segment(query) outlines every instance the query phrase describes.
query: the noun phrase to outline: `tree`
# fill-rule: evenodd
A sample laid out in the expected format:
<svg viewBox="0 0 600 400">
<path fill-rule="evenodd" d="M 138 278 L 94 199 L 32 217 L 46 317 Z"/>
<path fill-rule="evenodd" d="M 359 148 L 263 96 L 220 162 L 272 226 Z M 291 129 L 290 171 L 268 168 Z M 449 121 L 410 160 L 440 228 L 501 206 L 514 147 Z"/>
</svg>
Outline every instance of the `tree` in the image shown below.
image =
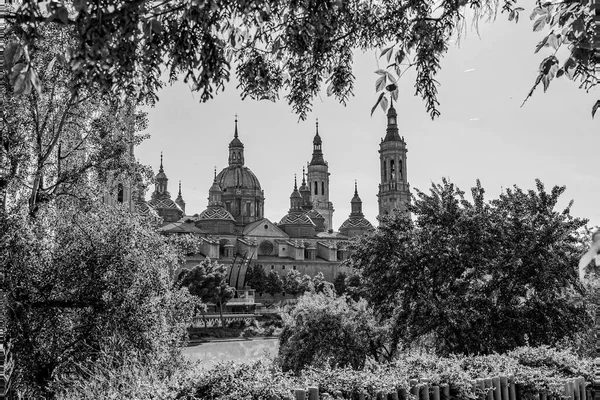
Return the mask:
<svg viewBox="0 0 600 400">
<path fill-rule="evenodd" d="M 25 57 L 36 69 L 26 68 L 23 63 L 18 63 L 12 67 L 30 75 L 36 83 L 36 89 L 25 94 L 9 90 L 5 95 L 4 112 L 0 126 L 0 192 L 2 209 L 9 213 L 26 204 L 31 214 L 35 214 L 39 205 L 55 198 L 68 197 L 83 199 L 97 197 L 99 188 L 114 194 L 123 183 L 136 187 L 142 180 L 151 178 L 151 171 L 137 163 L 132 155 L 132 148 L 141 142 L 142 138 L 134 134 L 145 127 L 146 121 L 145 114 L 135 112 L 135 102 L 125 101 L 119 105 L 107 97 L 102 97 L 97 89 L 85 87 L 75 91 L 73 87 L 73 76 L 67 63 L 61 60 L 62 52 L 72 44 L 72 33 L 67 29 L 51 25 L 40 29 L 41 38 L 25 52 L 22 48 L 13 49 L 13 56 Z M 4 55 L 11 56 L 12 52 L 8 48 Z"/>
<path fill-rule="evenodd" d="M 302 276 L 299 288 L 299 294 L 303 294 L 309 292 L 313 292 L 315 291 L 315 287 L 313 281 L 313 280 L 309 275 L 305 274 L 306 275 Z"/>
<path fill-rule="evenodd" d="M 177 287 L 188 287 L 189 293 L 197 297 L 204 303 L 213 303 L 219 311 L 222 326 L 225 326 L 222 310 L 223 306 L 231 299 L 235 296 L 235 289 L 227 284 L 227 271 L 225 266 L 207 258 L 202 262 L 183 274 L 179 279 L 177 283 Z"/>
<path fill-rule="evenodd" d="M 284 325 L 280 340 L 278 357 L 283 369 L 297 372 L 310 365 L 317 365 L 325 363 L 342 367 L 349 366 L 359 370 L 363 367 L 368 356 L 381 360 L 387 353 L 387 328 L 380 325 L 374 317 L 373 312 L 364 300 L 357 303 L 351 301 L 347 301 L 345 297 L 335 297 L 332 292 L 328 293 L 308 293 L 299 298 L 298 302 L 292 310 L 289 315 L 284 314 Z"/>
<path fill-rule="evenodd" d="M 301 274 L 296 270 L 290 270 L 286 275 L 284 279 L 284 288 L 285 292 L 295 296 L 300 293 L 301 279 Z"/>
<path fill-rule="evenodd" d="M 347 276 L 344 272 L 339 272 L 336 276 L 333 283 L 335 291 L 335 292 L 338 296 L 342 296 L 345 293 L 346 289 L 346 283 L 345 283 Z"/>
<path fill-rule="evenodd" d="M 53 392 L 51 383 L 56 376 L 76 374 L 106 354 L 112 357 L 138 354 L 143 359 L 168 359 L 186 339 L 186 325 L 190 322 L 192 301 L 185 291 L 172 289 L 168 270 L 177 259 L 176 253 L 145 219 L 120 208 L 94 203 L 75 208 L 53 202 L 42 205 L 36 218 L 31 218 L 26 210 L 0 218 L 0 266 L 5 273 L 4 288 L 8 313 L 6 335 L 12 367 L 11 388 L 21 391 L 26 398 L 51 397 Z"/>
<path fill-rule="evenodd" d="M 577 336 L 582 327 L 591 326 L 584 289 L 578 282 L 575 267 L 582 250 L 577 232 L 587 221 L 570 216 L 570 205 L 561 211 L 555 210 L 559 198 L 566 188 L 556 186 L 548 193 L 540 181 L 536 181 L 536 190 L 524 191 L 517 187 L 504 191 L 499 198 L 485 202 L 483 189 L 478 181 L 472 192 L 472 202 L 467 200 L 462 192 L 446 179 L 440 184 L 434 184 L 429 194 L 418 191 L 410 210 L 415 218 L 414 222 L 402 215 L 383 217 L 380 228 L 358 239 L 351 260 L 352 266 L 360 270 L 365 294 L 382 319 L 393 318 L 394 338 L 399 343 L 402 337 L 409 343 L 418 343 L 421 338 L 430 338 L 436 350 L 443 353 L 456 352 L 467 354 L 501 352 L 523 345 L 554 345 L 563 340 L 569 340 Z"/>
<path fill-rule="evenodd" d="M 165 61 L 170 83 L 180 77 L 200 94 L 201 101 L 207 101 L 224 88 L 234 66 L 242 97 L 275 100 L 283 93 L 295 112 L 305 119 L 313 100 L 319 93 L 324 82 L 327 86 L 326 93 L 344 104 L 353 93 L 354 76 L 352 70 L 353 51 L 382 48 L 390 69 L 379 70 L 378 89 L 402 70 L 414 67 L 417 73 L 415 84 L 416 93 L 423 98 L 432 117 L 438 116 L 437 85 L 435 78 L 452 37 L 462 32 L 467 23 L 466 10 L 473 10 L 473 22 L 494 17 L 500 7 L 514 17 L 521 10 L 510 0 L 501 2 L 466 0 L 458 2 L 425 0 L 414 2 L 390 0 L 383 3 L 377 2 L 327 0 L 287 1 L 264 0 L 250 3 L 240 0 L 226 1 L 212 7 L 203 2 L 176 0 L 157 3 L 149 0 L 126 2 L 111 0 L 101 2 L 77 1 L 72 10 L 66 2 L 59 0 L 51 1 L 46 10 L 35 0 L 26 0 L 5 16 L 13 25 L 19 41 L 27 46 L 34 44 L 40 28 L 48 24 L 67 25 L 77 32 L 72 46 L 65 50 L 65 57 L 76 78 L 76 87 L 93 86 L 102 88 L 105 92 L 120 93 L 133 98 L 155 102 L 158 89 L 165 84 L 161 76 Z M 7 48 L 15 65 L 16 41 Z M 94 47 L 87 44 L 88 37 L 95 37 Z M 25 58 L 21 64 L 30 66 Z M 16 88 L 16 76 L 11 83 Z"/>
<path fill-rule="evenodd" d="M 262 265 L 257 265 L 249 266 L 246 272 L 246 284 L 254 289 L 261 294 L 266 292 L 267 288 L 267 276 Z"/>
<path fill-rule="evenodd" d="M 281 293 L 283 290 L 283 282 L 279 275 L 272 269 L 267 276 L 266 283 L 266 292 L 273 296 L 277 293 Z"/>
<path fill-rule="evenodd" d="M 333 284 L 325 280 L 324 276 L 322 272 L 320 272 L 313 278 L 312 282 L 313 280 L 314 289 L 316 293 L 333 293 Z"/>
</svg>

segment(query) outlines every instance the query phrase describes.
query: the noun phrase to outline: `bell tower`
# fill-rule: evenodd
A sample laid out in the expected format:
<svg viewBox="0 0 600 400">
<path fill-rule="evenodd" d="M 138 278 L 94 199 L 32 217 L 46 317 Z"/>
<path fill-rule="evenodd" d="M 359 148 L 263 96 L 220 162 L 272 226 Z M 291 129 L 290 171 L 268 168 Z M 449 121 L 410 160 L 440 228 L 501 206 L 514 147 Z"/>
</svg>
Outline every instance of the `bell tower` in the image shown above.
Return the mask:
<svg viewBox="0 0 600 400">
<path fill-rule="evenodd" d="M 410 189 L 407 177 L 407 171 L 406 158 L 407 151 L 406 144 L 403 137 L 399 136 L 396 111 L 392 103 L 387 113 L 387 124 L 386 135 L 380 144 L 380 167 L 381 173 L 378 197 L 379 213 L 379 217 L 390 214 L 395 210 L 408 214 L 407 207 L 410 201 Z"/>
<path fill-rule="evenodd" d="M 310 190 L 313 207 L 316 210 L 324 217 L 324 228 L 327 230 L 333 228 L 333 213 L 334 211 L 333 204 L 329 199 L 329 180 L 328 163 L 323 159 L 322 144 L 322 140 L 319 134 L 318 125 L 318 119 L 316 125 L 316 132 L 313 141 L 313 152 L 311 161 L 308 165 L 307 171 L 308 189 Z"/>
</svg>

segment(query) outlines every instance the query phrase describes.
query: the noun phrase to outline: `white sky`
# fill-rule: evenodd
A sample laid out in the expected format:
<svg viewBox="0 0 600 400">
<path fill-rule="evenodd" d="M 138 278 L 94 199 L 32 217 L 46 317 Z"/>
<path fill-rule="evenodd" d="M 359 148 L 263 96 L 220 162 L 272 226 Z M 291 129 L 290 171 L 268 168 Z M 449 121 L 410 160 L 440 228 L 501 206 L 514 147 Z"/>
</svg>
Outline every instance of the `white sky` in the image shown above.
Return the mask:
<svg viewBox="0 0 600 400">
<path fill-rule="evenodd" d="M 480 38 L 472 32 L 445 56 L 438 79 L 441 116 L 432 122 L 420 98 L 414 96 L 414 74 L 407 73 L 401 80 L 399 101 L 396 106 L 401 133 L 405 138 L 408 148 L 407 173 L 411 186 L 426 192 L 432 183 L 447 177 L 467 193 L 479 177 L 490 199 L 498 196 L 501 190 L 516 184 L 523 189 L 535 189 L 534 178 L 540 178 L 548 190 L 554 185 L 567 185 L 561 207 L 574 200 L 573 215 L 590 219 L 590 225 L 600 225 L 600 206 L 598 200 L 600 185 L 600 145 L 599 120 L 591 119 L 591 108 L 598 97 L 598 92 L 586 93 L 565 77 L 552 82 L 546 94 L 541 87 L 521 109 L 521 104 L 536 78 L 538 65 L 550 50 L 544 48 L 535 56 L 532 51 L 544 34 L 532 32 L 532 24 L 528 17 L 532 6 L 527 3 L 518 24 L 507 22 L 504 14 L 496 22 L 480 25 Z M 288 212 L 294 174 L 301 178 L 302 167 L 311 159 L 315 121 L 318 117 L 325 159 L 330 164 L 330 199 L 335 206 L 334 225 L 336 229 L 349 216 L 354 180 L 358 179 L 358 187 L 366 217 L 376 225 L 379 172 L 378 144 L 385 133 L 385 116 L 379 109 L 371 118 L 370 110 L 376 99 L 375 86 L 377 64 L 375 54 L 355 54 L 355 95 L 346 108 L 324 94 L 315 100 L 313 110 L 306 121 L 299 122 L 283 98 L 276 103 L 241 100 L 234 80 L 228 84 L 226 91 L 207 103 L 200 103 L 185 84 L 177 84 L 160 92 L 158 105 L 149 110 L 149 139 L 135 151 L 140 162 L 151 165 L 157 172 L 162 151 L 171 194 L 175 199 L 180 179 L 187 214 L 201 213 L 205 208 L 215 165 L 219 171 L 227 166 L 228 144 L 233 137 L 234 115 L 239 114 L 239 137 L 244 144 L 246 165 L 258 176 L 265 193 L 265 216 L 276 223 Z"/>
</svg>

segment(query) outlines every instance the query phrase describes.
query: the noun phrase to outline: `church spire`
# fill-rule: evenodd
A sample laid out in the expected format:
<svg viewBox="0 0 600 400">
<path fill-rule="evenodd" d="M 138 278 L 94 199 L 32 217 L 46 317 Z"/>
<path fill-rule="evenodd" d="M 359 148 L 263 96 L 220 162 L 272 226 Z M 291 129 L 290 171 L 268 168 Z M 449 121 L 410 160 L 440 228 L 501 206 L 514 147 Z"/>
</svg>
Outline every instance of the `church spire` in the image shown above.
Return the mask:
<svg viewBox="0 0 600 400">
<path fill-rule="evenodd" d="M 303 198 L 302 197 L 298 190 L 297 183 L 297 178 L 295 174 L 294 176 L 294 189 L 291 195 L 290 196 L 290 212 L 294 212 L 301 211 L 302 207 Z"/>
<path fill-rule="evenodd" d="M 229 144 L 229 166 L 244 166 L 244 147 L 243 143 L 239 140 L 238 125 L 238 119 L 236 113 L 235 119 L 235 123 L 234 136 L 233 140 Z"/>
<path fill-rule="evenodd" d="M 322 148 L 322 140 L 319 134 L 319 129 L 318 118 L 316 122 L 316 126 L 315 135 L 313 141 L 313 152 L 312 159 L 309 165 L 327 165 L 323 157 Z"/>
<path fill-rule="evenodd" d="M 163 162 L 163 155 L 161 151 L 160 166 L 159 171 L 155 178 L 155 190 L 151 197 L 154 199 L 158 198 L 162 199 L 167 198 L 172 198 L 167 188 L 168 184 L 168 179 L 164 171 Z"/>
<path fill-rule="evenodd" d="M 179 188 L 178 195 L 175 201 L 175 202 L 182 210 L 185 214 L 185 210 L 186 204 L 182 196 L 181 187 L 181 181 L 179 181 Z"/>
<path fill-rule="evenodd" d="M 351 201 L 351 212 L 350 217 L 356 216 L 363 217 L 364 215 L 362 212 L 362 201 L 360 198 L 358 194 L 357 186 L 357 182 L 355 179 L 355 187 L 354 196 Z"/>
<path fill-rule="evenodd" d="M 222 190 L 217 181 L 216 166 L 214 168 L 214 176 L 213 183 L 209 190 L 209 201 L 208 206 L 222 206 Z"/>
</svg>

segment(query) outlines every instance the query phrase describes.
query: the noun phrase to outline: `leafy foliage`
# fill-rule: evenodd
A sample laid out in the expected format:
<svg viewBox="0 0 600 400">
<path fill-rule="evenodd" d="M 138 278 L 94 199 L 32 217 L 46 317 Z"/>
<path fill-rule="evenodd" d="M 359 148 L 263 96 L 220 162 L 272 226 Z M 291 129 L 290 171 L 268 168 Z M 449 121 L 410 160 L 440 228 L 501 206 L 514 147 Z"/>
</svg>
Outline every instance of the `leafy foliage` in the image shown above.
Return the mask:
<svg viewBox="0 0 600 400">
<path fill-rule="evenodd" d="M 295 296 L 299 294 L 301 290 L 301 274 L 296 270 L 290 270 L 284 278 L 284 288 L 285 292 Z"/>
<path fill-rule="evenodd" d="M 211 303 L 215 305 L 220 313 L 221 321 L 223 328 L 225 325 L 222 312 L 222 307 L 235 296 L 235 289 L 227 284 L 227 270 L 225 266 L 207 258 L 191 269 L 185 272 L 178 278 L 177 287 L 186 287 L 191 295 L 198 297 L 204 303 Z"/>
<path fill-rule="evenodd" d="M 333 285 L 335 290 L 335 293 L 339 296 L 340 296 L 346 292 L 346 283 L 345 283 L 347 276 L 344 272 L 339 272 L 334 279 Z"/>
<path fill-rule="evenodd" d="M 119 105 L 107 97 L 102 97 L 94 87 L 73 91 L 73 75 L 67 62 L 63 59 L 62 52 L 73 44 L 72 33 L 69 29 L 51 24 L 38 29 L 40 37 L 30 47 L 17 44 L 9 45 L 5 53 L 6 63 L 9 68 L 13 64 L 13 75 L 17 68 L 21 72 L 15 83 L 15 91 L 8 89 L 5 94 L 3 122 L 0 132 L 0 195 L 7 197 L 4 205 L 9 213 L 26 204 L 34 215 L 39 205 L 56 198 L 90 199 L 98 196 L 98 185 L 114 195 L 120 183 L 127 183 L 134 187 L 143 181 L 151 178 L 151 171 L 137 163 L 131 153 L 133 147 L 141 142 L 143 137 L 135 134 L 146 126 L 146 114 L 136 112 L 134 102 L 124 101 Z M 22 87 L 34 75 L 36 84 L 36 91 Z"/>
<path fill-rule="evenodd" d="M 576 278 L 575 268 L 581 251 L 577 231 L 587 222 L 569 215 L 570 205 L 560 212 L 554 209 L 565 188 L 556 186 L 548 193 L 540 181 L 536 181 L 536 190 L 507 189 L 498 199 L 486 202 L 480 182 L 472 190 L 472 203 L 465 199 L 463 192 L 444 179 L 442 184 L 434 184 L 429 194 L 418 191 L 410 210 L 415 218 L 414 222 L 400 215 L 383 218 L 379 229 L 360 238 L 355 243 L 351 265 L 360 270 L 365 294 L 381 317 L 394 319 L 394 336 L 399 344 L 401 338 L 412 344 L 429 344 L 442 353 L 455 352 L 474 354 L 506 351 L 521 345 L 553 345 L 561 341 L 576 338 L 581 327 L 590 327 L 591 318 L 584 290 Z"/>
<path fill-rule="evenodd" d="M 30 399 L 46 391 L 57 374 L 76 374 L 78 365 L 85 368 L 96 361 L 102 353 L 125 354 L 131 352 L 158 360 L 168 357 L 186 338 L 185 324 L 190 321 L 192 301 L 185 291 L 171 290 L 169 268 L 177 260 L 174 252 L 145 220 L 122 209 L 97 204 L 81 209 L 56 208 L 53 203 L 44 207 L 36 218 L 29 217 L 26 212 L 0 216 L 0 265 L 5 272 L 5 289 L 8 313 L 7 336 L 13 368 L 12 385 Z"/>
<path fill-rule="evenodd" d="M 301 297 L 289 315 L 284 315 L 284 328 L 280 337 L 279 360 L 284 370 L 292 370 L 297 372 L 309 365 L 316 364 L 320 365 L 325 364 L 348 366 L 359 369 L 364 367 L 367 357 L 379 358 L 384 350 L 386 329 L 378 326 L 371 310 L 364 300 L 357 303 L 349 302 L 343 297 L 335 297 L 331 291 L 320 293 L 309 293 Z"/>
<path fill-rule="evenodd" d="M 271 270 L 267 276 L 266 292 L 272 295 L 273 296 L 277 293 L 281 293 L 283 290 L 283 282 L 278 273 L 273 270 Z"/>
<path fill-rule="evenodd" d="M 259 1 L 233 0 L 209 3 L 178 0 L 157 3 L 149 0 L 130 2 L 111 0 L 101 2 L 77 1 L 72 8 L 62 0 L 50 1 L 45 9 L 35 0 L 26 0 L 6 16 L 13 24 L 20 42 L 28 46 L 34 45 L 40 28 L 49 24 L 67 25 L 77 32 L 74 43 L 65 50 L 63 55 L 75 77 L 76 88 L 94 86 L 104 91 L 153 102 L 159 89 L 165 82 L 161 79 L 162 63 L 166 62 L 170 83 L 180 78 L 200 94 L 201 101 L 207 101 L 224 88 L 234 66 L 242 97 L 275 100 L 284 92 L 288 102 L 301 118 L 305 118 L 323 85 L 327 85 L 326 93 L 344 104 L 353 93 L 354 76 L 352 69 L 353 52 L 357 49 L 367 50 L 388 46 L 381 52 L 389 64 L 376 84 L 378 90 L 392 79 L 392 73 L 400 76 L 404 68 L 416 67 L 415 92 L 423 98 L 432 118 L 439 116 L 436 75 L 452 34 L 460 34 L 465 24 L 466 7 L 474 11 L 474 23 L 485 17 L 494 17 L 499 6 L 516 20 L 520 10 L 512 0 L 482 2 L 473 0 L 436 2 L 391 0 L 384 2 L 322 0 L 288 1 L 263 0 Z M 20 78 L 20 71 L 12 67 L 11 73 Z M 86 41 L 89 37 L 95 38 L 92 46 Z"/>
<path fill-rule="evenodd" d="M 267 276 L 264 269 L 262 265 L 251 264 L 247 267 L 245 278 L 245 285 L 249 286 L 254 289 L 261 294 L 267 292 Z"/>
</svg>

